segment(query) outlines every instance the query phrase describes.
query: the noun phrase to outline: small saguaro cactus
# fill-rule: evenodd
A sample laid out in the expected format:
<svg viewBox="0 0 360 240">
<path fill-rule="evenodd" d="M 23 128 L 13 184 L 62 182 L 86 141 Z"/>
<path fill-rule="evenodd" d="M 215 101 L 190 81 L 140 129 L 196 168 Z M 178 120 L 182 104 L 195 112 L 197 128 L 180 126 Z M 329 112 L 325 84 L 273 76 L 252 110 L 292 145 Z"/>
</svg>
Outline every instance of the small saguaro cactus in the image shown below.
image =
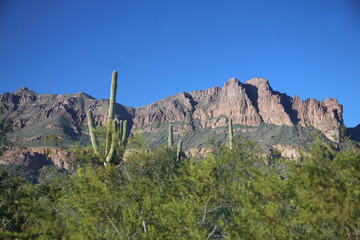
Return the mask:
<svg viewBox="0 0 360 240">
<path fill-rule="evenodd" d="M 173 135 L 173 127 L 171 123 L 169 126 L 169 131 L 168 135 L 169 133 L 168 140 L 168 147 L 171 148 L 174 146 Z"/>
<path fill-rule="evenodd" d="M 233 131 L 232 120 L 233 119 L 229 118 L 229 141 L 230 149 L 233 150 Z"/>
<path fill-rule="evenodd" d="M 182 145 L 182 140 L 179 140 L 177 147 L 177 160 L 179 163 L 181 159 Z"/>
<path fill-rule="evenodd" d="M 127 121 L 120 121 L 118 126 L 117 120 L 114 120 L 115 110 L 116 95 L 117 85 L 117 71 L 113 71 L 109 105 L 108 120 L 106 136 L 106 140 L 105 151 L 103 155 L 99 150 L 98 141 L 95 132 L 94 120 L 92 111 L 89 109 L 87 113 L 89 129 L 91 140 L 92 146 L 95 153 L 98 157 L 104 161 L 104 165 L 106 166 L 111 163 L 116 163 L 114 159 L 115 152 L 115 148 L 125 150 L 126 145 L 127 141 Z"/>
<path fill-rule="evenodd" d="M 168 146 L 168 148 L 172 149 L 174 148 L 173 127 L 171 123 L 169 126 Z M 182 140 L 179 140 L 177 147 L 177 151 L 176 155 L 177 157 L 177 161 L 180 161 L 181 160 L 182 144 Z"/>
</svg>

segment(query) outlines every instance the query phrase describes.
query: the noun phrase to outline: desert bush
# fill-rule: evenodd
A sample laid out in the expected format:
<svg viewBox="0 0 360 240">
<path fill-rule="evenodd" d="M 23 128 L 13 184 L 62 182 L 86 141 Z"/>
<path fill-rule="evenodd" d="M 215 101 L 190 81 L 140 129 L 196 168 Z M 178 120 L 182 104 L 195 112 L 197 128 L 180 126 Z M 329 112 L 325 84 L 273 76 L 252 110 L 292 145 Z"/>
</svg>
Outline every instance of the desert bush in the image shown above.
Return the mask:
<svg viewBox="0 0 360 240">
<path fill-rule="evenodd" d="M 178 163 L 175 151 L 170 148 L 159 148 L 150 150 L 141 135 L 137 135 L 129 144 L 133 149 L 121 164 L 112 166 L 106 168 L 91 161 L 79 165 L 76 171 L 71 175 L 64 173 L 46 179 L 39 184 L 33 185 L 7 177 L 6 173 L 0 174 L 1 186 L 1 201 L 0 208 L 3 226 L 0 232 L 1 237 L 44 239 L 62 238 L 67 239 L 247 239 L 358 239 L 360 226 L 360 174 L 360 152 L 358 148 L 350 144 L 340 149 L 332 144 L 316 141 L 308 152 L 297 162 L 284 159 L 277 155 L 265 157 L 259 155 L 259 148 L 253 143 L 241 138 L 233 140 L 233 150 L 222 144 L 216 144 L 213 153 L 202 159 L 186 159 Z M 82 156 L 92 158 L 91 153 L 84 151 Z M 278 171 L 285 167 L 285 171 Z"/>
</svg>

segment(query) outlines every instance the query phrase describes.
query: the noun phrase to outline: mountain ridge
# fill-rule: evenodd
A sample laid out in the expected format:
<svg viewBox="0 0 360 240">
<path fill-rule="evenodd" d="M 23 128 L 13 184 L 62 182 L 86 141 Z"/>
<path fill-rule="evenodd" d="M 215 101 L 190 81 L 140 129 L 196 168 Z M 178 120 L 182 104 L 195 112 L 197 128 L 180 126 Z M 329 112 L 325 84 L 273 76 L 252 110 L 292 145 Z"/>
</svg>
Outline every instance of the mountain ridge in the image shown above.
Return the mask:
<svg viewBox="0 0 360 240">
<path fill-rule="evenodd" d="M 297 146 L 307 146 L 311 141 L 310 132 L 317 130 L 332 141 L 336 141 L 340 135 L 340 129 L 343 124 L 343 106 L 335 99 L 331 98 L 321 101 L 311 98 L 303 100 L 296 96 L 292 97 L 272 89 L 268 80 L 263 78 L 253 78 L 243 83 L 234 77 L 224 83 L 223 87 L 213 87 L 203 90 L 198 90 L 191 92 L 182 92 L 165 98 L 145 106 L 135 108 L 117 104 L 115 108 L 115 119 L 122 120 L 128 120 L 132 134 L 140 129 L 151 147 L 166 145 L 167 128 L 170 123 L 174 125 L 174 137 L 176 141 L 180 139 L 184 140 L 184 148 L 194 153 L 205 153 L 208 140 L 214 135 L 217 140 L 226 141 L 228 120 L 231 116 L 233 121 L 235 134 L 241 134 L 269 148 L 287 149 L 291 157 L 296 157 L 295 151 Z M 68 147 L 78 143 L 83 146 L 90 145 L 86 112 L 89 108 L 93 111 L 95 125 L 100 126 L 106 124 L 109 99 L 96 99 L 83 92 L 59 95 L 55 94 L 38 94 L 24 86 L 13 93 L 3 93 L 0 97 L 4 110 L 3 118 L 11 121 L 18 126 L 10 136 L 18 145 L 25 147 L 40 147 L 44 145 L 44 138 L 49 134 L 58 134 L 63 146 Z M 357 134 L 359 130 L 355 129 L 347 132 Z"/>
<path fill-rule="evenodd" d="M 312 98 L 303 101 L 295 95 L 291 97 L 286 94 L 273 90 L 268 80 L 263 78 L 253 78 L 243 83 L 234 77 L 224 83 L 223 87 L 213 87 L 203 90 L 198 90 L 190 92 L 181 92 L 142 107 L 135 108 L 122 105 L 117 103 L 115 107 L 115 120 L 128 120 L 131 135 L 140 130 L 151 147 L 166 146 L 167 138 L 167 130 L 170 123 L 174 125 L 174 141 L 183 140 L 183 146 L 188 154 L 201 156 L 208 152 L 208 142 L 212 137 L 217 141 L 227 142 L 228 135 L 227 124 L 230 117 L 233 121 L 235 135 L 242 135 L 249 139 L 254 140 L 263 147 L 265 152 L 272 149 L 280 149 L 285 157 L 298 158 L 298 147 L 308 147 L 312 141 L 311 132 L 318 130 L 320 135 L 336 142 L 340 135 L 340 129 L 343 124 L 343 107 L 336 99 L 328 98 L 323 102 Z M 86 146 L 90 145 L 86 113 L 89 108 L 93 111 L 95 126 L 103 126 L 107 121 L 109 99 L 96 99 L 83 92 L 71 94 L 38 94 L 26 87 L 22 87 L 13 93 L 6 92 L 0 95 L 0 101 L 3 105 L 4 113 L 0 118 L 9 120 L 17 126 L 9 136 L 18 146 L 16 150 L 5 153 L 0 159 L 0 164 L 12 164 L 17 161 L 22 166 L 37 168 L 50 163 L 62 167 L 69 167 L 68 161 L 74 161 L 67 152 L 48 145 L 44 149 L 44 140 L 49 134 L 58 135 L 62 147 L 69 147 L 75 145 Z M 354 139 L 358 141 L 359 137 L 359 127 L 347 130 L 347 134 L 354 135 Z M 50 157 L 45 153 L 49 147 L 53 153 Z"/>
<path fill-rule="evenodd" d="M 182 121 L 188 118 L 200 120 L 202 127 L 214 127 L 226 124 L 226 120 L 221 118 L 232 118 L 234 123 L 250 126 L 257 126 L 262 123 L 292 126 L 299 124 L 303 126 L 312 126 L 319 130 L 332 140 L 339 136 L 338 129 L 343 123 L 343 106 L 335 99 L 331 98 L 321 101 L 311 98 L 304 101 L 295 95 L 292 98 L 284 93 L 277 92 L 272 89 L 267 79 L 261 78 L 253 78 L 243 83 L 234 77 L 224 83 L 223 87 L 214 87 L 204 90 L 198 90 L 191 92 L 182 92 L 139 108 L 128 107 L 117 103 L 116 112 L 116 118 L 130 120 L 136 129 L 156 122 L 160 123 Z M 83 92 L 62 95 L 52 94 L 38 94 L 24 86 L 13 93 L 5 93 L 0 96 L 0 101 L 4 103 L 5 112 L 3 118 L 10 119 L 18 124 L 20 128 L 38 121 L 44 116 L 27 119 L 11 113 L 18 110 L 19 105 L 23 110 L 17 111 L 22 113 L 29 108 L 24 107 L 25 104 L 32 105 L 40 111 L 44 111 L 46 119 L 55 114 L 63 112 L 75 122 L 86 125 L 86 109 L 93 109 L 95 117 L 95 123 L 101 125 L 106 121 L 107 99 L 96 99 Z M 194 128 L 190 120 L 188 129 Z M 53 102 L 51 107 L 46 105 Z"/>
<path fill-rule="evenodd" d="M 232 117 L 234 123 L 250 126 L 257 126 L 262 123 L 292 126 L 299 124 L 302 126 L 312 126 L 324 133 L 328 139 L 334 140 L 339 137 L 339 128 L 343 123 L 343 109 L 342 105 L 338 103 L 336 99 L 328 98 L 324 101 L 321 101 L 311 98 L 304 101 L 297 97 L 292 98 L 283 93 L 273 91 L 267 79 L 259 78 L 253 78 L 242 84 L 237 78 L 232 78 L 226 82 L 222 88 L 218 87 L 213 87 L 206 90 L 199 90 L 191 92 L 183 92 L 166 98 L 149 105 L 135 109 L 136 113 L 133 121 L 135 127 L 142 127 L 153 122 L 170 122 L 176 120 L 185 120 L 188 116 L 193 119 L 200 119 L 201 123 L 204 127 L 214 127 L 227 124 L 226 118 Z M 179 100 L 178 104 L 174 99 Z"/>
</svg>

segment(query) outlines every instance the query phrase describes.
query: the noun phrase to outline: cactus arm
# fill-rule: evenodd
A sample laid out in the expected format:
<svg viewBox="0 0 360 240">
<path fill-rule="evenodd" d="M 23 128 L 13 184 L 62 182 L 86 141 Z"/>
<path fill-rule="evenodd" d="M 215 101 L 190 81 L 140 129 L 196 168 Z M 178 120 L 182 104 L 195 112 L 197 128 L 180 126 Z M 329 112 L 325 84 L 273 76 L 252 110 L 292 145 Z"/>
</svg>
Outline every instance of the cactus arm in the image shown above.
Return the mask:
<svg viewBox="0 0 360 240">
<path fill-rule="evenodd" d="M 115 110 L 116 97 L 117 87 L 117 71 L 113 71 L 112 78 L 111 88 L 110 95 L 110 101 L 109 106 L 108 119 L 110 123 L 114 118 Z"/>
<path fill-rule="evenodd" d="M 123 122 L 124 121 L 120 120 L 119 125 L 119 132 L 118 137 L 119 135 L 119 140 L 122 141 L 123 131 Z"/>
<path fill-rule="evenodd" d="M 232 120 L 230 117 L 229 122 L 229 137 L 230 149 L 233 150 L 233 131 Z"/>
<path fill-rule="evenodd" d="M 100 157 L 98 149 L 98 145 L 96 136 L 94 130 L 95 129 L 94 125 L 93 114 L 91 110 L 89 109 L 87 112 L 88 121 L 89 131 L 91 139 L 92 146 L 95 153 L 98 157 Z"/>
<path fill-rule="evenodd" d="M 113 132 L 112 136 L 112 140 L 110 149 L 107 155 L 106 156 L 106 160 L 105 158 L 106 163 L 110 163 L 113 157 L 115 148 L 116 134 L 115 136 L 116 128 L 116 120 L 113 120 L 111 124 L 111 131 Z"/>
<path fill-rule="evenodd" d="M 114 118 L 115 108 L 116 97 L 117 85 L 117 71 L 113 71 L 112 78 L 109 106 L 108 119 L 107 133 L 106 140 L 106 152 L 107 154 L 110 150 L 110 145 L 112 141 L 112 134 L 111 130 L 112 126 L 111 125 Z"/>
<path fill-rule="evenodd" d="M 123 126 L 122 139 L 121 139 L 124 145 L 124 147 L 126 146 L 128 135 L 128 131 L 127 120 L 124 120 L 123 122 Z"/>
<path fill-rule="evenodd" d="M 177 160 L 179 163 L 181 159 L 182 145 L 182 140 L 179 140 L 177 147 Z"/>
<path fill-rule="evenodd" d="M 169 126 L 169 130 L 168 143 L 168 147 L 171 148 L 172 148 L 174 143 L 173 140 L 173 127 L 171 123 Z"/>
</svg>

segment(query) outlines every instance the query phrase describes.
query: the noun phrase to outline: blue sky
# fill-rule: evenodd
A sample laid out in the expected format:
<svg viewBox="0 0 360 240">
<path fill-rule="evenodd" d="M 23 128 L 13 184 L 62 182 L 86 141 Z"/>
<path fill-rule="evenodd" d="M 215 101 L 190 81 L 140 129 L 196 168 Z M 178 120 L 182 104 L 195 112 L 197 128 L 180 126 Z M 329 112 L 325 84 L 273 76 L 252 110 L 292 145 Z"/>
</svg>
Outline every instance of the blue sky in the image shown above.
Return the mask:
<svg viewBox="0 0 360 240">
<path fill-rule="evenodd" d="M 302 99 L 313 98 L 324 100 L 328 97 L 337 98 L 344 107 L 344 118 L 346 127 L 353 127 L 360 123 L 360 1 L 356 0 L 207 0 L 133 0 L 123 1 L 97 0 L 0 0 L 0 93 L 16 91 L 20 87 L 26 86 L 38 93 L 47 94 L 51 93 L 62 94 L 83 91 L 97 98 L 109 98 L 112 69 L 118 70 L 119 76 L 117 103 L 134 107 L 143 106 L 171 95 L 184 91 L 188 92 L 222 85 L 232 76 L 243 82 L 254 77 L 268 78 L 273 89 Z"/>
</svg>

